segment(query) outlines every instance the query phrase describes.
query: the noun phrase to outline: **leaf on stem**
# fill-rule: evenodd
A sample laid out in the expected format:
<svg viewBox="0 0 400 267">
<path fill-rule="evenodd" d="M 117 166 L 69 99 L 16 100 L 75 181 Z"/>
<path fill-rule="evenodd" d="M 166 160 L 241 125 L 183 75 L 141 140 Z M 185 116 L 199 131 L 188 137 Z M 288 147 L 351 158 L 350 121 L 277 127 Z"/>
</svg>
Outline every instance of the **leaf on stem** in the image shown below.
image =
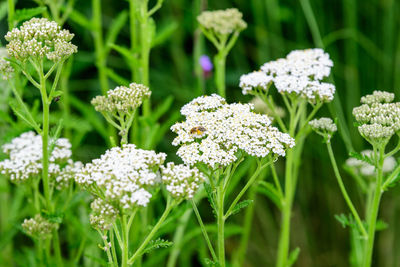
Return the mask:
<svg viewBox="0 0 400 267">
<path fill-rule="evenodd" d="M 16 22 L 27 20 L 33 17 L 41 14 L 47 10 L 48 9 L 44 6 L 40 6 L 42 7 L 30 8 L 18 9 L 15 11 L 14 20 Z"/>
<path fill-rule="evenodd" d="M 291 267 L 297 260 L 300 252 L 300 248 L 298 247 L 297 247 L 292 251 L 290 252 L 287 262 L 286 266 L 289 267 Z"/>
<path fill-rule="evenodd" d="M 244 200 L 242 201 L 237 203 L 232 210 L 230 215 L 228 216 L 234 215 L 238 213 L 243 209 L 250 205 L 252 202 L 253 204 L 253 200 Z"/>
<path fill-rule="evenodd" d="M 206 192 L 208 201 L 209 201 L 211 208 L 212 206 L 212 211 L 215 217 L 217 217 L 216 214 L 217 214 L 217 210 L 213 195 L 212 189 L 210 185 L 206 183 L 204 183 L 204 187 Z"/>
<path fill-rule="evenodd" d="M 260 181 L 258 187 L 257 186 L 257 191 L 268 197 L 280 210 L 282 208 L 281 197 L 278 191 L 272 183 L 263 181 Z"/>
<path fill-rule="evenodd" d="M 144 249 L 142 254 L 141 255 L 149 253 L 156 249 L 163 248 L 167 248 L 173 245 L 173 242 L 159 238 L 158 239 L 150 241 L 146 248 Z"/>
<path fill-rule="evenodd" d="M 370 165 L 373 165 L 374 167 L 375 164 L 372 159 L 373 158 L 371 158 L 366 155 L 359 153 L 355 152 L 351 152 L 350 151 L 349 156 L 355 158 L 364 162 Z"/>
<path fill-rule="evenodd" d="M 205 265 L 211 267 L 218 267 L 220 266 L 219 262 L 212 261 L 211 259 L 207 258 L 205 258 L 204 261 Z"/>
</svg>

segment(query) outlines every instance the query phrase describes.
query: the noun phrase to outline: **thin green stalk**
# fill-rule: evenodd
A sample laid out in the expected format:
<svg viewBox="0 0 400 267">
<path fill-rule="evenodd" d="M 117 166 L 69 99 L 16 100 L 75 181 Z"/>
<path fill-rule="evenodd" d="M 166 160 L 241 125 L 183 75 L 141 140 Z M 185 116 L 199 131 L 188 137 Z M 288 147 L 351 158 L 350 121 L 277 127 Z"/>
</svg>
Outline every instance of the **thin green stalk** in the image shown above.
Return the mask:
<svg viewBox="0 0 400 267">
<path fill-rule="evenodd" d="M 62 267 L 63 265 L 61 251 L 59 237 L 58 231 L 56 228 L 53 232 L 53 248 L 56 259 L 57 265 L 58 266 Z"/>
<path fill-rule="evenodd" d="M 14 0 L 8 0 L 8 29 L 11 30 L 14 28 L 14 15 L 15 11 Z"/>
<path fill-rule="evenodd" d="M 130 50 L 132 55 L 135 55 L 135 49 L 137 45 L 137 37 L 136 20 L 137 22 L 136 13 L 136 0 L 129 0 L 129 13 L 130 33 Z M 131 80 L 134 81 L 136 80 L 137 69 L 134 64 L 130 64 L 131 70 Z"/>
<path fill-rule="evenodd" d="M 196 216 L 201 229 L 204 237 L 206 241 L 208 247 L 214 261 L 217 261 L 218 259 L 215 253 L 214 249 L 210 240 L 208 234 L 201 217 L 196 205 L 196 204 L 192 198 L 191 203 Z"/>
<path fill-rule="evenodd" d="M 384 148 L 379 148 L 379 161 L 378 161 L 376 148 L 374 146 L 374 155 L 376 163 L 377 170 L 377 174 L 374 195 L 371 210 L 371 215 L 368 222 L 368 239 L 364 256 L 365 261 L 364 262 L 363 267 L 370 267 L 372 264 L 372 259 L 373 253 L 374 243 L 376 228 L 376 224 L 379 210 L 379 206 L 382 194 L 382 187 L 383 173 L 382 169 L 384 160 Z"/>
<path fill-rule="evenodd" d="M 215 81 L 217 89 L 219 95 L 225 98 L 226 96 L 225 75 L 226 69 L 225 71 L 226 65 L 226 54 L 224 50 L 225 49 L 223 49 L 218 52 L 214 59 L 215 69 Z"/>
<path fill-rule="evenodd" d="M 107 256 L 109 265 L 112 266 L 114 266 L 113 260 L 111 255 L 110 250 L 108 246 L 108 245 L 107 241 L 102 237 L 106 234 L 104 233 L 103 233 L 99 230 L 97 230 L 100 236 L 103 241 L 104 246 L 104 250 L 106 251 Z"/>
<path fill-rule="evenodd" d="M 156 224 L 151 231 L 147 236 L 140 246 L 136 251 L 132 257 L 128 260 L 128 264 L 130 265 L 134 263 L 136 259 L 137 259 L 142 255 L 144 250 L 149 242 L 153 239 L 154 236 L 162 225 L 165 220 L 168 216 L 171 211 L 176 204 L 173 200 L 171 204 L 170 202 L 172 201 L 168 201 L 167 206 L 164 212 Z"/>
<path fill-rule="evenodd" d="M 222 182 L 221 181 L 219 185 L 217 188 L 217 216 L 218 238 L 218 258 L 219 264 L 221 267 L 225 267 L 225 243 L 224 227 L 225 223 L 224 208 L 224 200 L 225 196 Z"/>
<path fill-rule="evenodd" d="M 127 228 L 127 216 L 123 214 L 121 222 L 122 234 L 123 243 L 122 252 L 121 266 L 123 267 L 127 267 L 128 265 L 128 261 L 129 243 L 129 231 Z"/>
<path fill-rule="evenodd" d="M 357 211 L 352 202 L 348 194 L 342 179 L 338 168 L 336 162 L 332 148 L 331 144 L 328 140 L 327 145 L 327 147 L 330 159 L 334 170 L 335 176 L 339 185 L 340 189 L 345 200 L 351 212 L 355 219 L 359 229 L 363 237 L 363 238 L 368 239 L 368 235 L 362 222 Z"/>
<path fill-rule="evenodd" d="M 50 188 L 48 171 L 49 165 L 49 153 L 48 149 L 49 129 L 49 106 L 47 93 L 46 88 L 46 81 L 44 78 L 43 70 L 41 70 L 40 77 L 40 83 L 41 89 L 40 89 L 42 100 L 43 117 L 42 142 L 42 169 L 43 189 L 46 202 L 46 207 L 49 212 L 51 209 Z"/>
<path fill-rule="evenodd" d="M 278 248 L 277 262 L 276 265 L 278 267 L 286 267 L 287 260 L 289 252 L 290 232 L 291 208 L 292 210 L 293 190 L 292 185 L 293 181 L 292 177 L 293 171 L 292 172 L 293 162 L 293 150 L 288 150 L 286 157 L 285 180 L 285 195 L 284 200 L 282 204 L 282 214 L 281 229 Z"/>
</svg>

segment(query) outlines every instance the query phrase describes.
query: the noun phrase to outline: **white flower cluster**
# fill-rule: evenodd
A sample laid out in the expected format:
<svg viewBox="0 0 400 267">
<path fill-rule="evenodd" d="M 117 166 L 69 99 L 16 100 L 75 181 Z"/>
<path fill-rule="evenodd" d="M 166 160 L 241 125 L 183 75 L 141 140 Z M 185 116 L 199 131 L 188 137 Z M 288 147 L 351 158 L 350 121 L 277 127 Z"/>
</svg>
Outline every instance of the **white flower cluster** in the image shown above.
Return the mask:
<svg viewBox="0 0 400 267">
<path fill-rule="evenodd" d="M 157 182 L 159 179 L 157 172 L 160 166 L 164 163 L 166 156 L 164 153 L 156 153 L 152 151 L 137 149 L 135 145 L 131 144 L 127 144 L 122 147 L 115 147 L 110 149 L 98 159 L 93 160 L 92 163 L 86 164 L 81 173 L 78 173 L 75 178 L 76 182 L 84 187 L 92 193 L 121 210 L 130 210 L 135 207 L 140 206 L 147 206 L 152 195 L 149 191 Z"/>
<path fill-rule="evenodd" d="M 0 76 L 3 80 L 7 80 L 13 75 L 14 71 L 9 61 L 6 60 L 6 59 L 8 55 L 7 50 L 4 48 L 0 48 Z"/>
<path fill-rule="evenodd" d="M 361 97 L 361 103 L 364 104 L 372 105 L 374 103 L 389 103 L 393 101 L 395 96 L 394 93 L 387 92 L 383 91 L 373 91 L 373 94 Z"/>
<path fill-rule="evenodd" d="M 166 167 L 162 166 L 162 182 L 166 185 L 166 189 L 170 192 L 173 197 L 179 199 L 191 199 L 194 195 L 198 189 L 200 185 L 205 179 L 204 175 L 195 167 L 191 168 L 189 166 L 181 164 L 176 166 L 173 162 L 169 162 Z"/>
<path fill-rule="evenodd" d="M 119 213 L 117 209 L 110 204 L 106 202 L 100 198 L 96 198 L 91 204 L 90 206 L 92 211 L 91 210 L 90 219 L 90 223 L 94 228 L 102 230 L 102 231 L 110 229 L 117 216 Z"/>
<path fill-rule="evenodd" d="M 239 85 L 242 89 L 242 93 L 245 95 L 251 93 L 251 91 L 255 89 L 256 88 L 262 89 L 262 90 L 266 91 L 272 82 L 274 77 L 266 75 L 264 72 L 260 71 L 255 71 L 248 74 L 245 74 L 240 77 L 240 81 Z"/>
<path fill-rule="evenodd" d="M 323 117 L 319 119 L 315 119 L 309 122 L 309 124 L 314 131 L 320 132 L 324 134 L 330 134 L 330 135 L 337 131 L 337 127 L 336 125 L 331 118 L 329 118 Z"/>
<path fill-rule="evenodd" d="M 58 229 L 58 224 L 54 223 L 51 222 L 44 218 L 39 214 L 38 214 L 33 218 L 27 219 L 26 218 L 22 224 L 22 227 L 25 233 L 33 238 L 44 239 L 50 238 L 52 234 L 52 231 Z"/>
<path fill-rule="evenodd" d="M 144 99 L 150 97 L 151 92 L 147 86 L 140 84 L 134 83 L 130 83 L 129 87 L 123 86 L 119 86 L 114 89 L 107 92 L 107 96 L 98 96 L 91 100 L 91 104 L 94 105 L 95 109 L 100 112 L 108 112 L 115 113 L 113 112 L 128 113 L 132 112 L 141 105 Z"/>
<path fill-rule="evenodd" d="M 351 157 L 346 160 L 346 165 L 353 168 L 359 173 L 364 176 L 374 176 L 376 173 L 375 168 L 376 167 L 364 161 L 357 159 L 353 157 Z M 383 173 L 389 173 L 393 171 L 396 166 L 396 161 L 394 157 L 391 156 L 384 159 L 383 167 L 382 169 Z M 374 157 L 373 156 L 373 151 L 371 150 L 365 150 L 360 153 L 370 158 Z"/>
<path fill-rule="evenodd" d="M 361 135 L 367 139 L 372 140 L 376 140 L 388 139 L 400 130 L 400 102 L 390 103 L 394 99 L 394 95 L 388 92 L 376 91 L 371 95 L 364 96 L 361 101 L 365 104 L 353 109 L 353 114 L 358 123 L 361 124 L 358 128 Z"/>
<path fill-rule="evenodd" d="M 225 10 L 207 11 L 203 11 L 197 18 L 198 22 L 206 29 L 211 31 L 218 35 L 226 35 L 230 34 L 235 31 L 240 31 L 244 30 L 247 26 L 246 22 L 242 18 L 243 16 L 241 12 L 235 8 L 230 8 Z"/>
<path fill-rule="evenodd" d="M 183 122 L 177 123 L 171 127 L 172 131 L 178 134 L 172 144 L 176 146 L 181 145 L 177 153 L 187 165 L 193 165 L 199 162 L 202 162 L 214 168 L 217 165 L 227 166 L 236 160 L 236 152 L 240 150 L 252 156 L 261 157 L 265 157 L 269 155 L 274 155 L 285 156 L 285 150 L 294 146 L 294 139 L 287 134 L 281 132 L 276 128 L 271 126 L 271 121 L 268 116 L 254 113 L 252 104 L 227 104 L 223 98 L 215 94 L 208 96 L 202 96 L 193 100 L 182 108 L 181 112 L 187 119 Z"/>
<path fill-rule="evenodd" d="M 53 61 L 59 61 L 64 59 L 77 52 L 77 47 L 71 43 L 71 41 L 74 35 L 67 30 L 63 30 L 56 22 L 43 18 L 34 18 L 24 23 L 19 29 L 15 28 L 6 34 L 5 38 L 8 42 L 7 47 L 8 54 L 18 60 L 24 61 L 31 57 L 32 58 L 46 58 Z"/>
<path fill-rule="evenodd" d="M 259 85 L 261 79 L 265 82 L 272 80 L 279 93 L 284 94 L 299 96 L 306 99 L 313 104 L 318 101 L 329 102 L 333 100 L 335 89 L 334 85 L 329 83 L 321 82 L 321 80 L 329 75 L 333 63 L 330 59 L 328 54 L 321 49 L 309 49 L 305 50 L 295 50 L 288 54 L 286 58 L 282 58 L 275 61 L 267 62 L 260 69 L 266 76 L 246 74 L 249 76 L 244 76 L 247 83 L 239 83 L 242 89 L 244 94 L 252 93 L 253 90 L 258 88 L 264 89 Z M 253 82 L 249 81 L 253 78 Z"/>
<path fill-rule="evenodd" d="M 3 145 L 2 151 L 10 157 L 0 162 L 0 170 L 2 174 L 9 176 L 11 181 L 16 182 L 23 182 L 40 176 L 42 171 L 42 137 L 31 131 L 22 134 L 18 137 L 13 139 L 11 143 Z M 54 145 L 49 158 L 49 174 L 57 189 L 61 189 L 69 185 L 70 182 L 83 165 L 79 162 L 74 162 L 70 159 L 72 155 L 70 142 L 64 138 L 60 138 L 52 141 Z"/>
</svg>

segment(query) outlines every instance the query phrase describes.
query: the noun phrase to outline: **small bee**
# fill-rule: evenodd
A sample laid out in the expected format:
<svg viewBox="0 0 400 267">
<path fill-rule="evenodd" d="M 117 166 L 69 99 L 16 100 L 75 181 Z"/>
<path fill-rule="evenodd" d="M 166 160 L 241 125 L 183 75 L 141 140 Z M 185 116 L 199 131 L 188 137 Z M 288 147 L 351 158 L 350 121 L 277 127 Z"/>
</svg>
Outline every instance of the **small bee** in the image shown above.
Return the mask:
<svg viewBox="0 0 400 267">
<path fill-rule="evenodd" d="M 202 135 L 206 130 L 204 127 L 200 126 L 195 126 L 197 127 L 194 127 L 190 130 L 190 134 Z"/>
</svg>

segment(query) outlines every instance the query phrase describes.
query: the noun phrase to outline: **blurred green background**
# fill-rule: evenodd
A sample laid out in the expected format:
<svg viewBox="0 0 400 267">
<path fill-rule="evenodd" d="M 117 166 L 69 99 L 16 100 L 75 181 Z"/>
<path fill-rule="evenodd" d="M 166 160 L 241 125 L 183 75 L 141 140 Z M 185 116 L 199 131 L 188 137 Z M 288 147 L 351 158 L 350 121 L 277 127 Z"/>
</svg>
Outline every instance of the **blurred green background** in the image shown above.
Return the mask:
<svg viewBox="0 0 400 267">
<path fill-rule="evenodd" d="M 334 148 L 339 165 L 344 163 L 350 151 L 360 151 L 369 147 L 359 136 L 351 114 L 353 107 L 358 106 L 360 97 L 377 89 L 395 92 L 398 101 L 400 92 L 400 0 L 257 0 L 217 1 L 195 0 L 165 0 L 162 8 L 154 16 L 160 37 L 151 52 L 150 73 L 153 106 L 157 107 L 166 97 L 173 96 L 173 106 L 160 120 L 166 122 L 172 114 L 176 115 L 182 105 L 197 96 L 215 92 L 213 77 L 204 80 L 201 75 L 197 75 L 199 66 L 197 58 L 200 54 L 215 55 L 215 49 L 201 37 L 197 25 L 196 16 L 204 9 L 223 9 L 236 6 L 244 15 L 244 19 L 248 24 L 227 59 L 227 98 L 229 102 L 248 102 L 252 98 L 243 96 L 238 85 L 240 75 L 257 69 L 265 62 L 283 57 L 292 50 L 316 47 L 322 47 L 329 53 L 334 63 L 333 76 L 337 91 L 334 102 L 323 108 L 319 115 L 336 116 L 329 110 L 337 110 L 339 106 L 347 124 L 338 126 L 342 128 L 348 127 L 351 142 L 345 143 L 338 133 L 333 140 Z M 332 172 L 326 150 L 319 137 L 311 135 L 306 142 L 294 208 L 292 227 L 292 248 L 298 246 L 302 249 L 296 266 L 349 266 L 349 232 L 335 220 L 334 215 L 348 212 Z M 90 105 L 90 100 L 101 92 L 96 69 L 93 39 L 90 32 L 73 21 L 67 20 L 65 27 L 76 34 L 72 42 L 78 46 L 78 54 L 74 57 L 69 85 L 70 94 L 79 101 L 71 101 L 73 115 L 69 123 L 76 158 L 86 162 L 103 153 L 106 148 L 106 141 L 98 132 L 98 121 L 102 121 L 101 117 L 96 115 L 97 121 L 92 119 L 94 110 Z M 258 195 L 255 204 L 255 215 L 246 260 L 246 266 L 272 266 L 275 260 L 279 228 L 279 213 L 266 197 Z M 377 235 L 375 255 L 378 266 L 400 266 L 400 204 L 399 189 L 394 189 L 384 196 L 379 216 L 390 225 Z M 7 97 L 2 95 L 0 101 L 3 105 L 0 121 L 1 144 L 28 129 L 23 124 L 14 124 L 4 114 Z M 114 18 L 121 12 L 128 9 L 128 2 L 120 0 L 102 0 L 104 31 L 112 26 Z M 130 75 L 126 64 L 116 52 L 112 52 L 107 59 L 107 66 L 129 81 Z M 175 154 L 176 148 L 170 145 L 174 135 L 168 132 L 157 146 L 158 151 L 167 151 L 170 160 L 178 160 Z M 345 175 L 345 182 L 353 199 L 359 208 L 361 196 L 352 179 Z M 77 0 L 74 9 L 91 18 L 91 1 Z M 0 7 L 0 36 L 4 36 L 7 31 L 7 12 L 5 2 Z M 118 37 L 116 44 L 129 46 L 129 28 L 127 24 Z M 15 197 L 12 187 L 2 187 L 1 196 L 12 203 Z M 36 7 L 35 1 L 21 0 L 17 2 L 17 8 Z M 238 240 L 234 237 L 227 239 L 228 254 L 233 253 Z M 33 103 L 38 92 L 26 90 L 24 97 Z M 110 90 L 117 84 L 110 79 Z M 243 221 L 243 216 L 235 216 L 238 222 Z M 5 39 L 0 37 L 1 45 L 5 46 Z M 52 106 L 56 115 L 59 106 Z"/>
</svg>

